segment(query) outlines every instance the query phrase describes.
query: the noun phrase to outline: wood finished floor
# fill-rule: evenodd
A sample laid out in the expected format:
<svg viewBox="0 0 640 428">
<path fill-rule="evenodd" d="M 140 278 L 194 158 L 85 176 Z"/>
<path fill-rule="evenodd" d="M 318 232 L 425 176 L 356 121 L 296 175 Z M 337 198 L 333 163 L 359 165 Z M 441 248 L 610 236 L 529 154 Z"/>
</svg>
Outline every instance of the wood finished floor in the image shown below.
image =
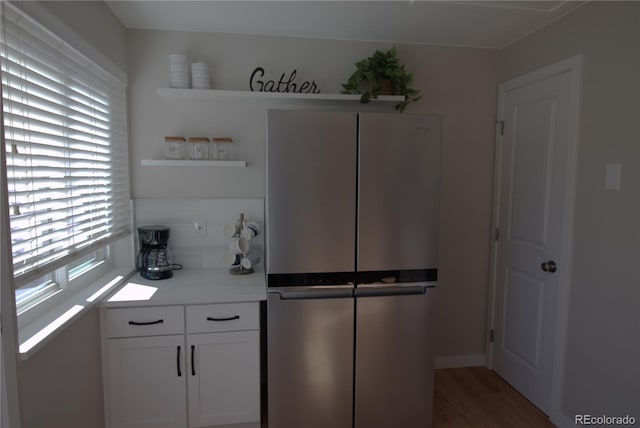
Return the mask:
<svg viewBox="0 0 640 428">
<path fill-rule="evenodd" d="M 543 413 L 495 373 L 484 367 L 468 367 L 462 368 L 436 370 L 434 384 L 434 418 L 433 428 L 550 428 L 555 427 Z"/>
</svg>

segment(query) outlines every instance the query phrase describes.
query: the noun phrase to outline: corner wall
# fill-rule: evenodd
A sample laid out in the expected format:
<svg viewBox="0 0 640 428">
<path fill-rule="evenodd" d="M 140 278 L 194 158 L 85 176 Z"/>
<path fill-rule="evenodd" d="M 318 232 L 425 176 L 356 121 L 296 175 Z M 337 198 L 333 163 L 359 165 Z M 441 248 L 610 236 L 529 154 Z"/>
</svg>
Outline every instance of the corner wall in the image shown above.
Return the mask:
<svg viewBox="0 0 640 428">
<path fill-rule="evenodd" d="M 22 428 L 100 428 L 104 426 L 101 352 L 99 310 L 95 308 L 89 311 L 77 321 L 66 329 L 29 359 L 20 363 L 18 370 L 21 406 Z"/>
<path fill-rule="evenodd" d="M 572 422 L 575 414 L 640 417 L 640 270 L 640 198 L 640 38 L 640 4 L 635 2 L 596 2 L 586 4 L 571 14 L 506 48 L 501 54 L 501 81 L 505 81 L 547 65 L 578 54 L 584 54 L 583 84 L 576 190 L 573 257 L 571 275 L 568 330 L 562 411 Z M 622 164 L 621 188 L 617 191 L 604 189 L 606 163 Z"/>
</svg>

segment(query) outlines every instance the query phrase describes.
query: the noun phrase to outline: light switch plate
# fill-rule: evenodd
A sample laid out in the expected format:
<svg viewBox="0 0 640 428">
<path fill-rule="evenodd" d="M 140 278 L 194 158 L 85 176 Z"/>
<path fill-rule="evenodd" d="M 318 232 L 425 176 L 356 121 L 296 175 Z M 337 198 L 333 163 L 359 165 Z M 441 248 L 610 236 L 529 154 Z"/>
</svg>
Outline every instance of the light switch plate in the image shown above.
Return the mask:
<svg viewBox="0 0 640 428">
<path fill-rule="evenodd" d="M 605 190 L 619 190 L 620 188 L 621 168 L 621 164 L 617 163 L 610 163 L 606 165 L 605 182 Z"/>
</svg>

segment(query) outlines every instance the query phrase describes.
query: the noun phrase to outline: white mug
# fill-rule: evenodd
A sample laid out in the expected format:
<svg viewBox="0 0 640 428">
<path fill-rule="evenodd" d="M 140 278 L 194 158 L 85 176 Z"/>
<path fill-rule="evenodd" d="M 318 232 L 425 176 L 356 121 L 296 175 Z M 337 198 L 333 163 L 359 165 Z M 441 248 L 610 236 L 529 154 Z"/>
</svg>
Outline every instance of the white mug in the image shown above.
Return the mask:
<svg viewBox="0 0 640 428">
<path fill-rule="evenodd" d="M 246 257 L 241 259 L 241 264 L 242 268 L 246 269 L 250 269 L 252 268 L 252 264 L 250 260 Z"/>
<path fill-rule="evenodd" d="M 261 260 L 261 256 L 259 251 L 255 248 L 251 248 L 247 253 L 245 256 L 249 259 L 253 266 L 257 265 Z"/>
<path fill-rule="evenodd" d="M 224 233 L 226 237 L 232 238 L 236 236 L 240 231 L 240 223 L 237 221 L 232 223 L 228 223 L 224 225 Z"/>
<path fill-rule="evenodd" d="M 224 256 L 224 261 L 225 265 L 230 266 L 236 266 L 240 264 L 242 259 L 242 256 L 238 254 L 226 252 Z"/>
<path fill-rule="evenodd" d="M 258 224 L 254 221 L 245 221 L 243 226 L 244 226 L 241 232 L 241 236 L 248 240 L 252 239 L 260 233 L 260 229 Z"/>
<path fill-rule="evenodd" d="M 241 237 L 247 240 L 249 240 L 253 239 L 256 235 L 255 231 L 253 229 L 246 227 L 245 228 L 244 227 L 240 233 L 240 235 Z"/>
<path fill-rule="evenodd" d="M 249 251 L 249 241 L 242 237 L 238 237 L 240 238 L 235 238 L 230 242 L 229 247 L 228 246 L 230 252 L 234 254 L 243 254 Z"/>
</svg>

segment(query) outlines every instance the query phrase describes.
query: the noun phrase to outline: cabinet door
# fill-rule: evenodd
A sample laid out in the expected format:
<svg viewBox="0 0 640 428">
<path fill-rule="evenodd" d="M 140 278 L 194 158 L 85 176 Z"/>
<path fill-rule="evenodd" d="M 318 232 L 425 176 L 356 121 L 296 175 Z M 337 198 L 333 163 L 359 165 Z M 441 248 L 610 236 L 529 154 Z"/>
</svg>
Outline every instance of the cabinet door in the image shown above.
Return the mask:
<svg viewBox="0 0 640 428">
<path fill-rule="evenodd" d="M 189 407 L 189 415 L 190 427 L 198 427 L 260 421 L 259 334 L 257 330 L 224 333 L 194 334 L 187 335 L 189 367 L 188 373 Z"/>
<path fill-rule="evenodd" d="M 111 428 L 136 428 L 140 427 L 157 428 L 183 428 L 187 427 L 186 402 L 186 379 L 185 364 L 186 356 L 184 342 L 184 335 L 164 336 L 121 339 L 108 339 L 107 344 L 108 369 L 109 419 Z"/>
</svg>

